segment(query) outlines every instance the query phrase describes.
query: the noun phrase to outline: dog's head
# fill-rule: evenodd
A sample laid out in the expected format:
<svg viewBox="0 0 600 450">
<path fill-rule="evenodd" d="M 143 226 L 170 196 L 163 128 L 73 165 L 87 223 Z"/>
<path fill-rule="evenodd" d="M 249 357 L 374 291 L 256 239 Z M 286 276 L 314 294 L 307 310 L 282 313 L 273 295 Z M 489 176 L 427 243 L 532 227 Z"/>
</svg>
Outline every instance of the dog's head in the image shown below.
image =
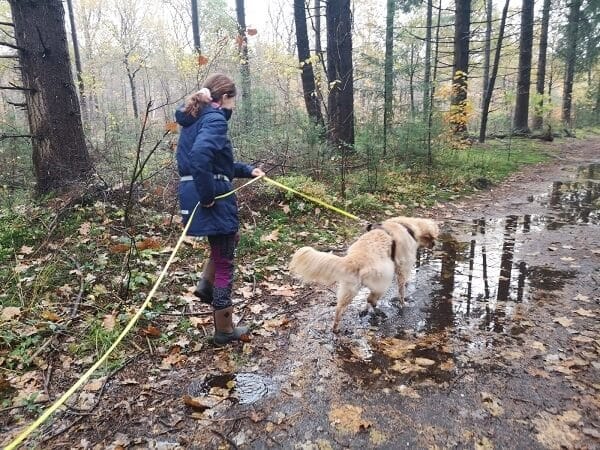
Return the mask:
<svg viewBox="0 0 600 450">
<path fill-rule="evenodd" d="M 431 248 L 435 245 L 435 241 L 438 237 L 439 233 L 439 228 L 437 224 L 434 220 L 423 218 L 418 218 L 406 217 L 400 216 L 402 217 L 396 217 L 386 220 L 386 222 L 390 222 L 402 224 L 416 241 L 421 248 Z"/>
</svg>

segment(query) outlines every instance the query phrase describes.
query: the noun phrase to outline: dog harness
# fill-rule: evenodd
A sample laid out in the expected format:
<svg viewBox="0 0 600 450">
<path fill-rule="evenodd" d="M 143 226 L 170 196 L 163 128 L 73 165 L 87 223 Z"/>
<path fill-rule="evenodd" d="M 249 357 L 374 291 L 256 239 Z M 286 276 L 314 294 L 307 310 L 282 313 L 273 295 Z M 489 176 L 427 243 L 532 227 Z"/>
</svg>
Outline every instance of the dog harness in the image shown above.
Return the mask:
<svg viewBox="0 0 600 450">
<path fill-rule="evenodd" d="M 396 242 L 392 235 L 380 224 L 382 223 L 374 223 L 376 224 L 369 223 L 366 228 L 368 232 L 369 231 L 377 229 L 380 229 L 387 233 L 390 237 L 392 241 L 391 246 L 391 257 L 392 261 L 395 261 L 396 249 Z M 412 233 L 411 235 L 414 240 L 414 236 Z"/>
</svg>

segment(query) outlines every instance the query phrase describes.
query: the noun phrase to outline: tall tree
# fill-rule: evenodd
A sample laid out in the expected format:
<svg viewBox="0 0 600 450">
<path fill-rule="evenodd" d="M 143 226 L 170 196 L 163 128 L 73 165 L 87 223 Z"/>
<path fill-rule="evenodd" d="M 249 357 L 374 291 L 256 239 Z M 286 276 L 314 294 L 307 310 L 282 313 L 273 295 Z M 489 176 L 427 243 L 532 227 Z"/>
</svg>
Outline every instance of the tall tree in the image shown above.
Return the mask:
<svg viewBox="0 0 600 450">
<path fill-rule="evenodd" d="M 88 114 L 87 113 L 87 102 L 83 78 L 82 61 L 81 63 L 80 51 L 75 20 L 72 0 L 67 0 L 67 3 L 73 48 L 77 78 L 79 90 L 82 114 L 84 121 L 87 121 Z"/>
<path fill-rule="evenodd" d="M 454 46 L 454 52 L 451 107 L 451 124 L 455 133 L 465 132 L 467 129 L 467 86 L 469 58 L 470 26 L 471 0 L 455 0 L 455 23 Z"/>
<path fill-rule="evenodd" d="M 317 124 L 323 126 L 324 122 L 316 89 L 314 73 L 310 52 L 308 35 L 306 17 L 306 13 L 304 0 L 294 0 L 294 14 L 296 29 L 296 38 L 298 55 L 300 66 L 302 71 L 301 76 L 305 103 L 308 115 Z"/>
<path fill-rule="evenodd" d="M 491 50 L 492 29 L 493 9 L 493 5 L 492 0 L 486 0 L 486 27 L 485 36 L 484 51 L 483 74 L 483 92 L 481 105 L 483 106 L 486 91 L 488 87 L 489 77 Z"/>
<path fill-rule="evenodd" d="M 18 50 L 23 88 L 25 94 L 30 132 L 32 136 L 33 165 L 37 183 L 36 188 L 39 193 L 44 193 L 67 186 L 85 178 L 93 168 L 85 142 L 79 104 L 73 80 L 69 58 L 62 0 L 47 0 L 43 2 L 16 0 L 9 0 L 14 24 L 16 44 Z"/>
<path fill-rule="evenodd" d="M 332 143 L 343 150 L 349 150 L 354 144 L 354 109 L 353 105 L 354 97 L 352 51 L 352 19 L 350 5 L 350 0 L 328 0 L 326 7 L 327 33 L 327 76 L 330 89 L 328 100 L 329 122 L 329 138 Z"/>
<path fill-rule="evenodd" d="M 383 155 L 385 156 L 387 149 L 387 135 L 393 116 L 392 102 L 393 96 L 394 75 L 393 66 L 393 44 L 394 22 L 396 0 L 387 0 L 386 32 L 385 39 L 384 79 L 384 106 L 383 129 Z"/>
<path fill-rule="evenodd" d="M 542 20 L 540 34 L 539 50 L 536 81 L 536 93 L 538 97 L 538 102 L 532 123 L 532 128 L 535 130 L 540 130 L 543 125 L 543 112 L 545 84 L 546 62 L 548 42 L 548 34 L 551 0 L 544 0 L 542 11 Z"/>
<path fill-rule="evenodd" d="M 523 0 L 522 5 L 521 14 L 519 66 L 518 71 L 516 102 L 514 115 L 513 126 L 515 132 L 525 134 L 530 132 L 528 120 L 530 88 L 533 34 L 534 6 L 534 0 Z"/>
<path fill-rule="evenodd" d="M 563 93 L 562 116 L 563 125 L 567 128 L 572 128 L 571 114 L 572 100 L 573 82 L 575 70 L 578 36 L 578 32 L 580 17 L 581 0 L 572 0 L 570 4 L 567 28 L 566 45 L 566 62 Z"/>
<path fill-rule="evenodd" d="M 242 114 L 244 122 L 248 122 L 248 113 L 251 109 L 251 100 L 250 91 L 251 87 L 250 74 L 250 70 L 248 54 L 248 42 L 246 29 L 245 0 L 236 0 L 236 8 L 238 27 L 238 43 L 240 63 L 240 67 L 242 91 Z"/>
<path fill-rule="evenodd" d="M 487 122 L 491 100 L 494 89 L 499 66 L 500 57 L 504 35 L 507 15 L 509 6 L 510 0 L 506 0 L 504 7 L 502 12 L 494 58 L 493 65 L 492 65 L 490 78 L 487 84 L 487 88 L 485 92 L 482 113 L 479 137 L 479 142 L 483 143 L 485 140 L 487 126 Z"/>
<path fill-rule="evenodd" d="M 194 47 L 195 51 L 199 56 L 201 53 L 200 34 L 199 27 L 198 4 L 197 0 L 191 0 L 191 12 L 192 24 Z"/>
<path fill-rule="evenodd" d="M 433 0 L 427 0 L 426 13 L 426 25 L 425 48 L 423 92 L 423 122 L 428 124 L 430 103 L 431 65 L 432 30 L 432 22 Z"/>
</svg>

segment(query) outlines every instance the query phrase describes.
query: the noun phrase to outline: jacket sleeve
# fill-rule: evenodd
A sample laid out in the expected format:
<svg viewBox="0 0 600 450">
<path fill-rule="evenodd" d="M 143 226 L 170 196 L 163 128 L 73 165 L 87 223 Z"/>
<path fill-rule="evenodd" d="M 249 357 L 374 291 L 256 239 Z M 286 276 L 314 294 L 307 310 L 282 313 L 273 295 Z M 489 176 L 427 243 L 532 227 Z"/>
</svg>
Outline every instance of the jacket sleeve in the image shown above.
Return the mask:
<svg viewBox="0 0 600 450">
<path fill-rule="evenodd" d="M 234 164 L 234 177 L 239 178 L 253 178 L 252 173 L 254 169 L 254 167 L 250 165 L 242 163 L 236 162 Z"/>
<path fill-rule="evenodd" d="M 227 137 L 227 123 L 223 116 L 215 114 L 210 114 L 205 117 L 196 137 L 191 150 L 190 160 L 191 164 L 191 171 L 200 199 L 200 205 L 209 205 L 215 200 L 215 185 L 213 175 L 213 165 L 216 152 L 225 145 Z"/>
</svg>

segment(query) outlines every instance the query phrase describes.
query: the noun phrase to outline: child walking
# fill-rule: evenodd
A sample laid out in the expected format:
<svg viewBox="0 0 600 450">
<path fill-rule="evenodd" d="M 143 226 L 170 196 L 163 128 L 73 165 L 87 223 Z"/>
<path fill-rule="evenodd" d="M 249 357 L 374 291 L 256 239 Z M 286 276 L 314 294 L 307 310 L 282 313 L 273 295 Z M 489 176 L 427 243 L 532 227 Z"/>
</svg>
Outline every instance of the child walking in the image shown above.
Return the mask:
<svg viewBox="0 0 600 450">
<path fill-rule="evenodd" d="M 183 105 L 175 112 L 176 120 L 182 128 L 177 148 L 177 161 L 180 178 L 179 195 L 182 219 L 185 225 L 196 205 L 200 202 L 187 233 L 191 236 L 207 236 L 210 247 L 210 257 L 206 263 L 195 293 L 203 302 L 212 304 L 215 330 L 214 343 L 221 346 L 239 338 L 249 331 L 246 327 L 234 327 L 232 318 L 233 308 L 231 298 L 234 269 L 234 254 L 239 238 L 239 225 L 237 201 L 234 194 L 215 201 L 216 196 L 232 191 L 232 178 L 249 178 L 263 176 L 264 172 L 259 168 L 234 161 L 233 150 L 228 134 L 228 121 L 235 106 L 236 88 L 232 78 L 222 74 L 213 74 L 206 79 L 202 89 L 188 97 Z"/>
</svg>

